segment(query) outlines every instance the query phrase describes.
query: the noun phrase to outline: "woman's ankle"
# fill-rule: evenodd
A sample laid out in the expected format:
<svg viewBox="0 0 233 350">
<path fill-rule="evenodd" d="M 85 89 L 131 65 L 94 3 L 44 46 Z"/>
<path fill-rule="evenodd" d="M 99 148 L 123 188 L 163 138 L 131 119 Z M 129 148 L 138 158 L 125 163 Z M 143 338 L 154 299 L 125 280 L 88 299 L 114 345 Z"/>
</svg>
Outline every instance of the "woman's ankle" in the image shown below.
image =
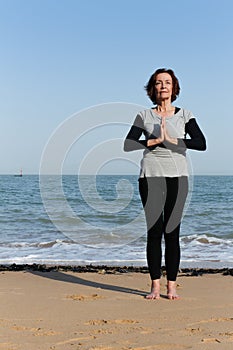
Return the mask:
<svg viewBox="0 0 233 350">
<path fill-rule="evenodd" d="M 168 280 L 167 283 L 167 295 L 168 299 L 172 300 L 179 299 L 179 295 L 177 293 L 176 288 L 177 286 L 176 281 L 174 281 Z"/>
<path fill-rule="evenodd" d="M 150 294 L 149 294 L 145 297 L 148 299 L 159 299 L 160 297 L 160 279 L 155 279 L 157 280 L 152 280 L 151 283 L 151 290 Z"/>
</svg>

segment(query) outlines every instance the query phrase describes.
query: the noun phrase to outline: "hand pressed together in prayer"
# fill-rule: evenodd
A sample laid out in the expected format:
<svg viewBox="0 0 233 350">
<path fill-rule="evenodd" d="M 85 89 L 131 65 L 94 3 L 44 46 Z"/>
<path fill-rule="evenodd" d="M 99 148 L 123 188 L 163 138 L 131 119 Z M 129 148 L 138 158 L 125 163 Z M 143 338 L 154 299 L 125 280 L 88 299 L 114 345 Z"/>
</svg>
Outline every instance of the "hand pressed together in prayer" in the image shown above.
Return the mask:
<svg viewBox="0 0 233 350">
<path fill-rule="evenodd" d="M 166 141 L 175 145 L 179 144 L 178 143 L 178 140 L 179 139 L 170 137 L 167 131 L 166 124 L 166 118 L 167 117 L 163 116 L 161 118 L 161 125 L 160 136 L 157 138 L 150 139 L 147 141 L 147 145 L 148 147 L 157 145 L 162 143 L 165 141 Z"/>
</svg>

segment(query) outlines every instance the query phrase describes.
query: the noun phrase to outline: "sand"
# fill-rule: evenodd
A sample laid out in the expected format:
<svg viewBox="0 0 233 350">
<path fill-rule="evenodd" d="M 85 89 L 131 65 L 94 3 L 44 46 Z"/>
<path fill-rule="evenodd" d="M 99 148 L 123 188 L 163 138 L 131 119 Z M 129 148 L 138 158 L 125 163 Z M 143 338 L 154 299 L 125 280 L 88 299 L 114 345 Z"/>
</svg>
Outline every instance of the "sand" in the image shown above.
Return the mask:
<svg viewBox="0 0 233 350">
<path fill-rule="evenodd" d="M 165 278 L 161 279 L 162 289 L 162 297 L 158 300 L 147 300 L 143 298 L 150 288 L 150 282 L 148 274 L 131 272 L 125 273 L 106 273 L 102 271 L 91 273 L 82 273 L 58 271 L 43 272 L 39 271 L 1 271 L 0 278 L 0 350 L 50 350 L 119 350 L 176 350 L 189 349 L 198 350 L 233 349 L 233 279 L 231 275 L 225 276 L 219 273 L 188 277 L 180 275 L 177 281 L 180 300 L 173 301 L 166 299 Z"/>
</svg>

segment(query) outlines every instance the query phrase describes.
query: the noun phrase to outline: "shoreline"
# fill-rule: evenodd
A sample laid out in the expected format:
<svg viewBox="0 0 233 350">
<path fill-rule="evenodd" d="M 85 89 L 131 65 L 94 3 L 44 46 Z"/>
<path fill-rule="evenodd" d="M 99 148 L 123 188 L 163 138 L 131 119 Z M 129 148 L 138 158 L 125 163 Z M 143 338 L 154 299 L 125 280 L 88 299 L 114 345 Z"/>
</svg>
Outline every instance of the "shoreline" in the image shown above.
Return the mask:
<svg viewBox="0 0 233 350">
<path fill-rule="evenodd" d="M 94 273 L 109 274 L 122 273 L 120 274 L 129 273 L 141 273 L 148 274 L 148 268 L 145 266 L 136 267 L 138 266 L 129 266 L 121 265 L 123 266 L 100 265 L 94 265 L 90 264 L 86 265 L 67 265 L 45 264 L 39 264 L 35 263 L 31 264 L 14 264 L 0 264 L 0 272 L 9 271 L 30 271 L 49 272 L 62 271 L 66 272 L 89 273 Z M 180 268 L 178 276 L 200 276 L 204 274 L 217 274 L 228 275 L 233 276 L 233 268 L 227 268 L 229 267 L 221 268 L 195 268 L 191 267 L 189 268 Z M 162 274 L 165 275 L 166 273 L 165 268 L 163 265 L 162 270 Z"/>
</svg>

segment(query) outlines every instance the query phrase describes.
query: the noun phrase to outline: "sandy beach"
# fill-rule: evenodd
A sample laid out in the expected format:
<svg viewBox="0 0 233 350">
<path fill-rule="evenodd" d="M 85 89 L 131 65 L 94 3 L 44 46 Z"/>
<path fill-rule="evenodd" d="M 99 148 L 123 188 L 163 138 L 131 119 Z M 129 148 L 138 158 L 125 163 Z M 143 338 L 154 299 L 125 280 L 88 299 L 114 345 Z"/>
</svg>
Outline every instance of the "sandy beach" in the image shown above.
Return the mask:
<svg viewBox="0 0 233 350">
<path fill-rule="evenodd" d="M 150 282 L 148 274 L 138 272 L 116 273 L 106 273 L 106 271 L 80 273 L 69 271 L 48 271 L 0 271 L 0 296 L 1 300 L 0 313 L 0 349 L 7 350 L 110 350 L 158 350 L 173 350 L 190 349 L 197 350 L 232 349 L 233 343 L 233 279 L 231 275 L 225 276 L 221 273 L 207 274 L 196 276 L 187 276 L 180 274 L 177 281 L 180 300 L 173 301 L 166 299 L 165 278 L 162 278 L 162 294 L 160 300 L 146 300 L 145 296 L 150 288 Z"/>
</svg>

